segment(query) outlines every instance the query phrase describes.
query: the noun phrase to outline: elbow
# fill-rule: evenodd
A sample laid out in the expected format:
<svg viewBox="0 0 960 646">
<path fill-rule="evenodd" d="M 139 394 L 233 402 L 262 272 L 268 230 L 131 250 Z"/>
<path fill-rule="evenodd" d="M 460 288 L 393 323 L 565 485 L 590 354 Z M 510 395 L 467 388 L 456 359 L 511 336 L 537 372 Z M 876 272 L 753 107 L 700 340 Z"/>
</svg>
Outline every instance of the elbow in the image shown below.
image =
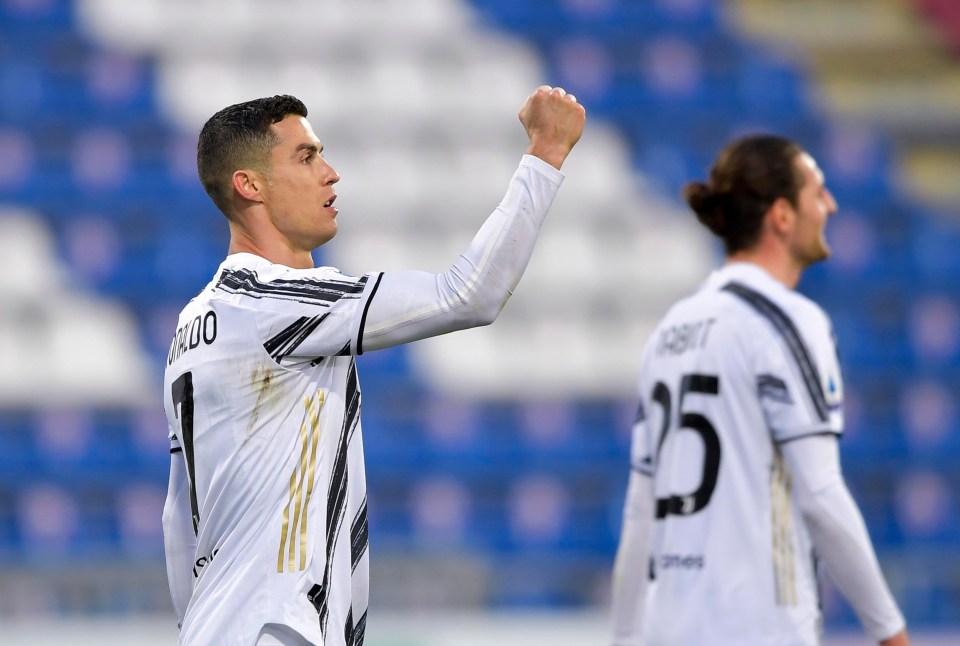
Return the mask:
<svg viewBox="0 0 960 646">
<path fill-rule="evenodd" d="M 496 320 L 512 293 L 510 287 L 506 282 L 492 279 L 488 276 L 472 281 L 463 280 L 457 273 L 449 272 L 441 277 L 440 292 L 446 295 L 445 299 L 459 328 L 488 326 Z"/>
<path fill-rule="evenodd" d="M 478 306 L 474 304 L 464 304 L 458 311 L 455 316 L 455 321 L 452 329 L 465 329 L 488 326 L 494 322 L 498 316 L 500 308 L 484 306 Z"/>
<path fill-rule="evenodd" d="M 510 296 L 510 292 L 504 289 L 502 293 L 495 294 L 488 292 L 475 290 L 467 294 L 459 293 L 455 308 L 458 312 L 458 319 L 463 327 L 481 327 L 490 325 L 496 320 Z"/>
<path fill-rule="evenodd" d="M 814 491 L 802 488 L 796 492 L 795 501 L 798 510 L 807 524 L 813 527 L 820 527 L 832 516 L 833 501 L 846 493 L 845 485 L 842 480 L 833 482 L 826 486 Z"/>
<path fill-rule="evenodd" d="M 468 299 L 463 301 L 465 311 L 471 327 L 483 327 L 492 324 L 498 317 L 507 299 L 483 298 L 476 297 Z"/>
<path fill-rule="evenodd" d="M 820 496 L 808 490 L 799 489 L 794 491 L 794 503 L 801 516 L 806 522 L 816 521 L 823 511 Z"/>
<path fill-rule="evenodd" d="M 481 327 L 491 325 L 498 317 L 501 310 L 502 312 L 502 304 L 491 304 L 477 310 L 475 315 L 476 325 L 477 327 Z"/>
<path fill-rule="evenodd" d="M 164 535 L 171 533 L 171 529 L 175 522 L 176 511 L 169 500 L 165 503 L 161 517 L 161 527 Z"/>
</svg>

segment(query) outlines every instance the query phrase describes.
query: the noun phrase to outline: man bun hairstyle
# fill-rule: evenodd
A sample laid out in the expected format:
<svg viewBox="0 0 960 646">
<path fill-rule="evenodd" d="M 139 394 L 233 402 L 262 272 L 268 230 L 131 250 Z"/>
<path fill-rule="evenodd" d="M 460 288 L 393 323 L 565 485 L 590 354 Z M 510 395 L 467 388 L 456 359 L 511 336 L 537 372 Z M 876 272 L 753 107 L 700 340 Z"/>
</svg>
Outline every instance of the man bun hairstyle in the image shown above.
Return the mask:
<svg viewBox="0 0 960 646">
<path fill-rule="evenodd" d="M 707 227 L 717 236 L 722 238 L 726 235 L 727 227 L 727 221 L 721 203 L 720 197 L 713 192 L 708 184 L 697 181 L 686 184 L 683 195 L 701 223 Z"/>
<path fill-rule="evenodd" d="M 231 105 L 217 112 L 205 123 L 199 135 L 197 153 L 197 165 L 200 181 L 213 202 L 228 217 L 231 211 L 232 183 L 233 174 L 237 169 L 250 168 L 269 173 L 269 152 L 280 140 L 269 128 L 291 114 L 306 118 L 308 111 L 303 102 L 291 95 L 279 95 Z"/>
<path fill-rule="evenodd" d="M 708 182 L 694 181 L 684 187 L 682 194 L 700 222 L 723 241 L 727 256 L 751 247 L 759 240 L 764 215 L 778 198 L 786 198 L 795 208 L 803 180 L 803 175 L 796 165 L 796 159 L 804 151 L 792 140 L 774 135 L 761 134 L 742 137 L 728 144 L 719 154 L 713 164 Z"/>
</svg>

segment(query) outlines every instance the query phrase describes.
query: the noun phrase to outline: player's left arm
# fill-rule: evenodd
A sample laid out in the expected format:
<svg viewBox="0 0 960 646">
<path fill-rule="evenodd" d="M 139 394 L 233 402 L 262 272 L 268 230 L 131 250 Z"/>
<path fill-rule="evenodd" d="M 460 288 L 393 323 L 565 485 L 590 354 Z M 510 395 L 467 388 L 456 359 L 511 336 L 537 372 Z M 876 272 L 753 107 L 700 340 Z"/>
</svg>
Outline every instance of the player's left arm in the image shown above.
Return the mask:
<svg viewBox="0 0 960 646">
<path fill-rule="evenodd" d="M 490 215 L 468 246 L 448 270 L 440 274 L 413 270 L 371 273 L 359 278 L 344 275 L 330 268 L 292 270 L 266 283 L 274 290 L 325 291 L 327 302 L 317 305 L 308 297 L 301 300 L 264 299 L 256 311 L 258 330 L 265 348 L 277 362 L 290 367 L 326 356 L 363 353 L 492 322 L 515 289 L 531 256 L 538 233 L 563 177 L 559 170 L 535 156 L 525 155 L 499 207 Z"/>
<path fill-rule="evenodd" d="M 448 270 L 440 274 L 418 271 L 398 271 L 384 273 L 375 296 L 371 300 L 363 328 L 362 349 L 368 350 L 380 349 L 462 329 L 489 324 L 496 318 L 518 284 L 532 254 L 539 231 L 563 178 L 559 171 L 535 156 L 525 155 L 511 181 L 502 202 L 490 215 L 466 248 Z"/>
<path fill-rule="evenodd" d="M 381 349 L 452 331 L 492 323 L 512 294 L 530 258 L 539 231 L 563 178 L 560 168 L 582 135 L 586 116 L 582 106 L 561 88 L 539 87 L 527 98 L 518 115 L 530 142 L 500 204 L 486 220 L 461 256 L 441 275 L 417 270 L 370 274 L 359 298 L 340 298 L 324 311 L 306 309 L 285 322 L 275 317 L 258 322 L 259 331 L 276 361 L 308 359 L 312 362 L 329 355 L 361 354 L 365 350 Z M 283 285 L 280 293 L 306 295 L 317 282 L 298 278 Z M 322 335 L 312 332 L 323 328 Z"/>
<path fill-rule="evenodd" d="M 167 497 L 165 502 L 162 519 L 167 572 L 171 596 L 178 621 L 178 627 L 182 625 L 188 603 L 192 594 L 194 581 L 193 570 L 196 548 L 196 537 L 193 531 L 189 495 L 189 486 L 185 463 L 181 451 L 171 452 L 170 474 Z"/>
<path fill-rule="evenodd" d="M 768 424 L 791 473 L 794 499 L 809 530 L 816 551 L 831 578 L 854 608 L 867 632 L 878 641 L 891 638 L 904 629 L 905 622 L 883 578 L 862 516 L 842 477 L 837 437 L 843 432 L 843 393 L 838 354 L 829 318 L 817 307 L 811 306 L 795 311 L 797 328 L 801 335 L 794 345 L 774 344 L 754 358 L 755 374 L 765 379 L 760 399 Z"/>
<path fill-rule="evenodd" d="M 816 551 L 832 580 L 854 608 L 866 631 L 878 642 L 900 635 L 905 630 L 905 621 L 883 577 L 862 516 L 846 486 L 841 471 L 837 436 L 830 434 L 805 437 L 781 444 L 780 448 L 790 470 L 794 486 L 794 498 L 810 532 Z"/>
</svg>

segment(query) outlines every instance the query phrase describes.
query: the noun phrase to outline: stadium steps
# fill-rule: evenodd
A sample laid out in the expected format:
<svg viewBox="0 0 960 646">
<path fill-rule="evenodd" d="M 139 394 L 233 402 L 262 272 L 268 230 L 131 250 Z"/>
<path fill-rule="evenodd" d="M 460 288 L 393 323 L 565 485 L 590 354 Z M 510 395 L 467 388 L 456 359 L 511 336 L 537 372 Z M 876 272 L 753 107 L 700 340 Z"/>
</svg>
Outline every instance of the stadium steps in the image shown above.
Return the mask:
<svg viewBox="0 0 960 646">
<path fill-rule="evenodd" d="M 940 37 L 907 0 L 811 0 L 803 3 L 786 0 L 734 0 L 738 25 L 747 35 L 792 51 L 818 81 L 820 107 L 837 117 L 854 118 L 882 129 L 896 141 L 897 182 L 908 194 L 932 205 L 950 208 L 960 207 L 960 105 L 960 68 Z"/>
</svg>

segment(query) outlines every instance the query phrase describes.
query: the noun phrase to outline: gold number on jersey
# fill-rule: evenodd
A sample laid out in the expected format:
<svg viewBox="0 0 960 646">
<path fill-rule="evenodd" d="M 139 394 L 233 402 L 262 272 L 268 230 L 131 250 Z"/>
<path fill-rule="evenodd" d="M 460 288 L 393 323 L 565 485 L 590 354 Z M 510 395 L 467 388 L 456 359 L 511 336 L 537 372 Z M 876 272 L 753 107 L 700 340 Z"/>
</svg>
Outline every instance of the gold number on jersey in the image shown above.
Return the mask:
<svg viewBox="0 0 960 646">
<path fill-rule="evenodd" d="M 313 492 L 317 463 L 317 449 L 320 432 L 320 415 L 325 399 L 324 390 L 318 390 L 315 397 L 304 397 L 304 415 L 300 429 L 300 456 L 290 475 L 289 482 L 289 498 L 283 513 L 278 554 L 277 573 L 283 573 L 285 559 L 288 573 L 305 569 L 308 551 L 307 540 L 308 516 L 309 503 Z"/>
<path fill-rule="evenodd" d="M 779 606 L 797 606 L 797 600 L 794 549 L 791 504 L 792 479 L 780 451 L 776 449 L 771 470 L 772 539 L 776 601 Z"/>
</svg>

